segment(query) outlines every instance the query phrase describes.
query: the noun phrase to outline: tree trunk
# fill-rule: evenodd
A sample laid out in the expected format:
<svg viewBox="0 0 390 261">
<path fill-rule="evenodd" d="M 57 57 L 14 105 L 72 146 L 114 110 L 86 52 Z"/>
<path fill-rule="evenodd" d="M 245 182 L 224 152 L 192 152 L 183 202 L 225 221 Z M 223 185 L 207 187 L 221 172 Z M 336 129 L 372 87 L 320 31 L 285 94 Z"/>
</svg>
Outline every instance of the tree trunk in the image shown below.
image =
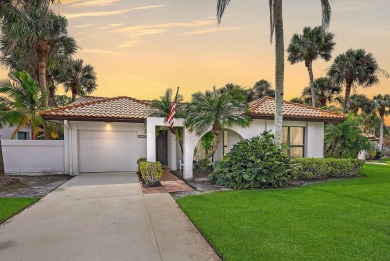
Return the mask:
<svg viewBox="0 0 390 261">
<path fill-rule="evenodd" d="M 0 177 L 1 177 L 5 176 L 4 163 L 3 155 L 2 150 L 1 135 L 0 137 Z"/>
<path fill-rule="evenodd" d="M 326 106 L 327 105 L 327 101 L 326 97 L 321 97 L 320 99 L 320 103 L 322 107 Z"/>
<path fill-rule="evenodd" d="M 379 116 L 381 117 L 380 125 L 380 151 L 383 152 L 384 135 L 384 114 Z"/>
<path fill-rule="evenodd" d="M 55 98 L 55 91 L 56 91 L 54 80 L 49 80 L 49 93 L 48 106 L 51 107 L 55 107 L 57 106 Z"/>
<path fill-rule="evenodd" d="M 276 63 L 275 70 L 276 85 L 275 96 L 275 115 L 274 124 L 275 144 L 281 144 L 282 140 L 282 135 L 283 113 L 283 109 L 284 71 L 284 39 L 283 28 L 282 5 L 282 0 L 276 0 L 275 7 L 276 12 L 275 23 L 275 47 Z"/>
<path fill-rule="evenodd" d="M 46 79 L 46 70 L 47 62 L 48 52 L 46 49 L 42 48 L 43 49 L 39 49 L 38 53 L 39 57 L 39 83 L 41 91 L 41 94 L 43 98 L 43 104 L 44 108 L 47 108 L 48 106 L 47 84 Z"/>
<path fill-rule="evenodd" d="M 312 63 L 311 61 L 308 67 L 307 67 L 309 74 L 310 83 L 311 95 L 311 99 L 312 107 L 316 107 L 316 97 L 314 85 L 314 79 L 312 67 Z"/>
<path fill-rule="evenodd" d="M 77 92 L 74 92 L 72 89 L 72 102 L 75 102 L 77 97 Z"/>
<path fill-rule="evenodd" d="M 222 133 L 221 130 L 212 130 L 214 134 L 214 138 L 212 148 L 210 152 L 211 153 L 206 154 L 205 159 L 208 159 L 214 155 L 218 148 L 219 141 L 221 133 Z"/>
<path fill-rule="evenodd" d="M 350 95 L 351 91 L 352 83 L 347 83 L 346 85 L 345 94 L 345 98 L 343 108 L 343 113 L 346 114 L 348 113 L 350 106 Z"/>
</svg>

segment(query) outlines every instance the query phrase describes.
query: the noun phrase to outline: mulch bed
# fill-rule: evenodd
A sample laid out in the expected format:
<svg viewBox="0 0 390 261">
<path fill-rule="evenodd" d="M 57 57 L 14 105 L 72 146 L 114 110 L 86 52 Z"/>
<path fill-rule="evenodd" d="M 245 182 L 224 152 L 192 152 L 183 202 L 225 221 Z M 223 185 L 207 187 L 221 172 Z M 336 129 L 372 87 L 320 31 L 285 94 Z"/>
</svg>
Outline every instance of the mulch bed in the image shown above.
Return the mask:
<svg viewBox="0 0 390 261">
<path fill-rule="evenodd" d="M 46 195 L 72 178 L 74 176 L 66 175 L 45 175 L 41 176 L 6 176 L 6 178 L 16 179 L 20 181 L 11 184 L 0 185 L 0 197 L 42 197 Z"/>
</svg>

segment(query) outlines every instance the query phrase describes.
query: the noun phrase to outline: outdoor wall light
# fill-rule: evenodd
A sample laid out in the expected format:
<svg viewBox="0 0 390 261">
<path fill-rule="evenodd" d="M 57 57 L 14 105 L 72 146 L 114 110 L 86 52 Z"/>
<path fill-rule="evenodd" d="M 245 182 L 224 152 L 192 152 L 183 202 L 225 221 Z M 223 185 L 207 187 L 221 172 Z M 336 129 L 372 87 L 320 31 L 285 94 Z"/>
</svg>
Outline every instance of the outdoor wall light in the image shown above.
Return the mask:
<svg viewBox="0 0 390 261">
<path fill-rule="evenodd" d="M 111 123 L 110 122 L 106 122 L 106 129 L 111 129 Z"/>
</svg>

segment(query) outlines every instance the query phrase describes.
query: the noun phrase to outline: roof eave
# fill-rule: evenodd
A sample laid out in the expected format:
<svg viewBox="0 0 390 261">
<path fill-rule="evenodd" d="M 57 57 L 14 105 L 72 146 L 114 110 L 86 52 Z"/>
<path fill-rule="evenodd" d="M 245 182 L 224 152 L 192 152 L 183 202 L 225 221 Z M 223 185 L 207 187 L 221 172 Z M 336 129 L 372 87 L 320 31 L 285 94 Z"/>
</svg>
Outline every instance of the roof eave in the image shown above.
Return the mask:
<svg viewBox="0 0 390 261">
<path fill-rule="evenodd" d="M 42 115 L 42 118 L 49 121 L 63 120 L 74 121 L 87 121 L 106 122 L 126 122 L 139 123 L 143 123 L 145 122 L 145 118 L 122 118 L 102 117 L 92 117 L 68 116 L 62 116 L 46 115 Z"/>
<path fill-rule="evenodd" d="M 346 118 L 334 118 L 312 117 L 292 116 L 284 116 L 283 118 L 284 120 L 297 121 L 301 121 L 320 122 L 342 123 L 345 119 Z M 262 114 L 249 114 L 249 116 L 253 119 L 261 119 L 274 120 L 274 115 Z"/>
</svg>

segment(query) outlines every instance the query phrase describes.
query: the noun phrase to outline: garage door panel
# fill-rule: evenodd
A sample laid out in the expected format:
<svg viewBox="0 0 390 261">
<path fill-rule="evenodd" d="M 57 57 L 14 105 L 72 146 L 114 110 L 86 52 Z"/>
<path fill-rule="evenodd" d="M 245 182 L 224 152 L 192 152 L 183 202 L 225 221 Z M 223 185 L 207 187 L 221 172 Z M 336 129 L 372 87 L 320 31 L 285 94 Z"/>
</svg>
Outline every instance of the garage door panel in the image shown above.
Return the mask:
<svg viewBox="0 0 390 261">
<path fill-rule="evenodd" d="M 137 161 L 137 149 L 136 142 L 137 133 L 133 131 L 79 131 L 79 142 L 80 172 L 99 172 L 122 171 L 133 171 L 137 170 L 136 159 Z"/>
</svg>

